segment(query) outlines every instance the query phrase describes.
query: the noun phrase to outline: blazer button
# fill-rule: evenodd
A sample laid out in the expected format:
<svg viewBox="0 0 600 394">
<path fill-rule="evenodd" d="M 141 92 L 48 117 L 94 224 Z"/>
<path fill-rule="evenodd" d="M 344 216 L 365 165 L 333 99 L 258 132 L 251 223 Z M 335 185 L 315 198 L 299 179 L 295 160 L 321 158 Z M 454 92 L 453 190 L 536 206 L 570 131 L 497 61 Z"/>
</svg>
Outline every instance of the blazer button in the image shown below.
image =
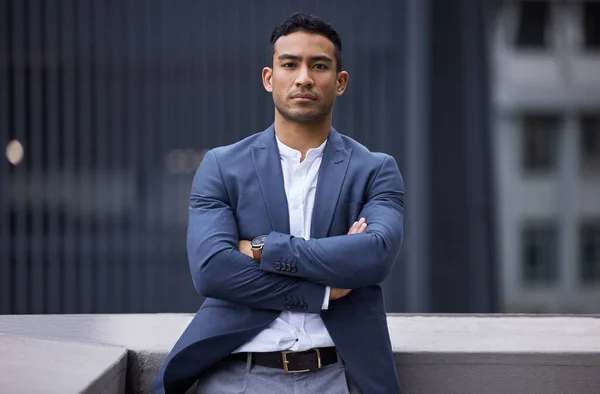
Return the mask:
<svg viewBox="0 0 600 394">
<path fill-rule="evenodd" d="M 291 265 L 291 267 L 290 272 L 294 273 L 298 270 L 297 269 L 295 265 Z"/>
<path fill-rule="evenodd" d="M 288 263 L 286 263 L 285 266 L 285 271 L 289 272 L 290 270 L 291 272 L 291 265 Z"/>
<path fill-rule="evenodd" d="M 305 302 L 301 302 L 300 304 L 300 308 L 303 310 L 306 310 L 307 308 L 307 304 Z"/>
<path fill-rule="evenodd" d="M 275 265 L 274 264 L 276 270 L 281 270 L 281 264 L 280 262 L 276 262 Z"/>
<path fill-rule="evenodd" d="M 285 308 L 291 309 L 291 305 L 290 301 L 285 301 L 284 304 Z"/>
</svg>

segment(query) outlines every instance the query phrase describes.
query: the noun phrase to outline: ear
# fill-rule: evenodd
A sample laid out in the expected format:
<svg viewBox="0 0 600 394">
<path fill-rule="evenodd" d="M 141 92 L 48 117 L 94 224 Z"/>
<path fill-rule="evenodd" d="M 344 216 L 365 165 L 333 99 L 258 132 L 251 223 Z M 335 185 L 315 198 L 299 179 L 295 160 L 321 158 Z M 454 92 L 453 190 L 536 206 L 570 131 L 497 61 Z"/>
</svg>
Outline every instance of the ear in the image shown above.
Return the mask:
<svg viewBox="0 0 600 394">
<path fill-rule="evenodd" d="M 263 85 L 266 91 L 271 92 L 273 91 L 272 82 L 272 74 L 273 72 L 271 68 L 267 67 L 264 67 L 262 71 L 262 77 Z"/>
<path fill-rule="evenodd" d="M 345 71 L 341 71 L 337 76 L 336 87 L 336 93 L 339 97 L 343 94 L 346 89 L 348 82 L 349 78 L 349 74 Z"/>
</svg>

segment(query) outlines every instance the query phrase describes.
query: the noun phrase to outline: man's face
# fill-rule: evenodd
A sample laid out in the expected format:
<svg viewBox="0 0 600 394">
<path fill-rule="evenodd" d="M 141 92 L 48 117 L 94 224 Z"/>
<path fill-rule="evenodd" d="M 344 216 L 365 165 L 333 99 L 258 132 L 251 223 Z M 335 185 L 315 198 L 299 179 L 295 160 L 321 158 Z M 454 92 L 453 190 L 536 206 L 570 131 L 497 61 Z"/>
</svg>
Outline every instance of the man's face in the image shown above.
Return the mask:
<svg viewBox="0 0 600 394">
<path fill-rule="evenodd" d="M 331 113 L 336 97 L 344 93 L 349 75 L 345 72 L 336 73 L 335 49 L 333 43 L 323 36 L 316 34 L 304 32 L 296 32 L 279 38 L 274 44 L 273 68 L 264 68 L 263 73 L 263 82 L 266 90 L 273 93 L 273 98 L 276 110 L 285 118 L 291 121 L 302 123 L 306 123 L 322 119 Z"/>
</svg>

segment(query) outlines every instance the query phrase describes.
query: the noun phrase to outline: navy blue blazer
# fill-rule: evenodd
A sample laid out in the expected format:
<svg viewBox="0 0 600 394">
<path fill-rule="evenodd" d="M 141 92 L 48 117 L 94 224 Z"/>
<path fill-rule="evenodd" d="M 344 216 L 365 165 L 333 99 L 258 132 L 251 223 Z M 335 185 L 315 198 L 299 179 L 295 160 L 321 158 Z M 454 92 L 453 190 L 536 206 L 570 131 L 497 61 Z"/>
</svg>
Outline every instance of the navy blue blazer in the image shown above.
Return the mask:
<svg viewBox="0 0 600 394">
<path fill-rule="evenodd" d="M 234 144 L 209 150 L 202 161 L 193 180 L 190 201 L 187 246 L 193 283 L 198 292 L 207 298 L 162 365 L 152 387 L 155 393 L 184 393 L 205 370 L 251 339 L 270 324 L 284 309 L 320 314 L 350 374 L 365 394 L 398 393 L 400 389 L 389 336 L 381 283 L 390 271 L 399 252 L 403 239 L 404 201 L 403 179 L 394 158 L 385 154 L 372 152 L 354 140 L 331 129 L 324 151 L 317 184 L 310 240 L 289 236 L 289 214 L 276 138 L 273 126 Z M 238 240 L 249 239 L 268 233 L 260 263 L 238 251 Z M 321 311 L 326 286 L 353 289 L 346 297 L 330 302 L 328 310 Z M 366 217 L 368 227 L 364 233 L 348 235 L 349 227 L 361 217 Z"/>
</svg>

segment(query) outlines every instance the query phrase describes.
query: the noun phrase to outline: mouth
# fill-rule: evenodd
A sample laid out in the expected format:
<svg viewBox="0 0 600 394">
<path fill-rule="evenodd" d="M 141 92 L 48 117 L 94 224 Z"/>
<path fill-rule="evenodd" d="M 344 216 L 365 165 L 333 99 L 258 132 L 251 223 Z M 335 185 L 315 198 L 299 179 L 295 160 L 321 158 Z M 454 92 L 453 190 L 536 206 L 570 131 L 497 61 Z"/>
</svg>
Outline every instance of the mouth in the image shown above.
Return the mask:
<svg viewBox="0 0 600 394">
<path fill-rule="evenodd" d="M 305 102 L 313 101 L 317 99 L 316 98 L 314 95 L 307 93 L 297 93 L 293 95 L 292 94 L 291 98 L 296 101 Z"/>
</svg>

